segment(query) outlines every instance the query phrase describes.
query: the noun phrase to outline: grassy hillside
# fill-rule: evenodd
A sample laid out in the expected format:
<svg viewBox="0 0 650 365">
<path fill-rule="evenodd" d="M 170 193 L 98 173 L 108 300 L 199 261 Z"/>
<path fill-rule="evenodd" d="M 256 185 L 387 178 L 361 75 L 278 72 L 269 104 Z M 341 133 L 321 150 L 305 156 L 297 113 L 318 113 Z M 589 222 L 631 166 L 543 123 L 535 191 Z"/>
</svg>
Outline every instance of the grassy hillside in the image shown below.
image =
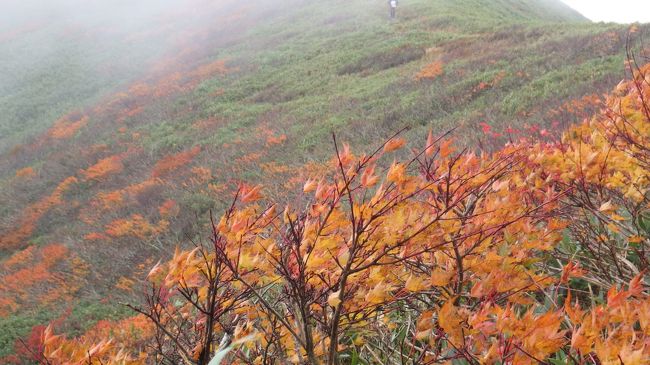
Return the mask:
<svg viewBox="0 0 650 365">
<path fill-rule="evenodd" d="M 331 153 L 331 132 L 352 145 L 362 147 L 407 126 L 407 136 L 423 136 L 430 128 L 439 133 L 456 127 L 455 139 L 468 146 L 495 144 L 524 135 L 545 139 L 592 108 L 596 98 L 623 78 L 624 49 L 628 26 L 592 23 L 555 0 L 416 0 L 400 2 L 397 20 L 389 21 L 385 1 L 319 1 L 291 0 L 278 7 L 277 2 L 203 4 L 201 11 L 189 10 L 177 19 L 172 13 L 92 38 L 82 31 L 66 31 L 65 24 L 4 29 L 0 39 L 0 202 L 0 357 L 13 352 L 16 338 L 26 335 L 32 326 L 60 317 L 65 329 L 77 334 L 103 317 L 119 318 L 125 311 L 90 303 L 109 296 L 132 301 L 147 270 L 161 256 L 169 255 L 175 247 L 196 239 L 209 209 L 220 209 L 239 182 L 264 183 L 266 195 L 296 201 L 284 192 L 295 187 Z"/>
</svg>

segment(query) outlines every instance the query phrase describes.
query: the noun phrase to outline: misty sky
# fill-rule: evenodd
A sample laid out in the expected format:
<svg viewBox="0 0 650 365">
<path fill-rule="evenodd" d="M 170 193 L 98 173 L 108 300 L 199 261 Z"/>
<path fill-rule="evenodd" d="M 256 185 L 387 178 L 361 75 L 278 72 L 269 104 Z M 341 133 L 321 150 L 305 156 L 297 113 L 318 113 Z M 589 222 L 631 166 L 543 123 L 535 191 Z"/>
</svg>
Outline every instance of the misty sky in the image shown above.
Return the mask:
<svg viewBox="0 0 650 365">
<path fill-rule="evenodd" d="M 625 23 L 639 22 L 643 23 L 650 22 L 650 0 L 561 0 L 593 21 L 599 21 Z"/>
</svg>

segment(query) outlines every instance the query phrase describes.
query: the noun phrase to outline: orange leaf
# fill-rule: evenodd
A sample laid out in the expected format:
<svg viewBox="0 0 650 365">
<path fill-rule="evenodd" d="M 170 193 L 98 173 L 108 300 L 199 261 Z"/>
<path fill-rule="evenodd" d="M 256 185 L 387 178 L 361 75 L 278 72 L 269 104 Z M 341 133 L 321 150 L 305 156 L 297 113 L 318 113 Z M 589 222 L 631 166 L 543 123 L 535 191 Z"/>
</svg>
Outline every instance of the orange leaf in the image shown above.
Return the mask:
<svg viewBox="0 0 650 365">
<path fill-rule="evenodd" d="M 307 193 L 315 190 L 318 185 L 318 184 L 315 180 L 309 179 L 305 182 L 305 183 L 303 187 L 303 192 Z"/>
<path fill-rule="evenodd" d="M 440 157 L 445 158 L 450 155 L 454 152 L 454 148 L 452 147 L 453 141 L 453 139 L 450 139 L 443 141 L 440 146 Z"/>
<path fill-rule="evenodd" d="M 638 274 L 629 282 L 628 291 L 628 295 L 631 296 L 636 296 L 641 295 L 644 289 L 643 286 L 643 277 L 645 272 L 643 271 Z"/>
<path fill-rule="evenodd" d="M 384 148 L 384 152 L 388 153 L 397 150 L 401 148 L 405 145 L 405 140 L 401 138 L 395 138 L 390 140 L 385 144 Z"/>
<path fill-rule="evenodd" d="M 341 302 L 340 295 L 340 290 L 330 294 L 327 301 L 330 306 L 335 307 Z"/>
<path fill-rule="evenodd" d="M 361 182 L 362 186 L 367 187 L 365 188 L 370 187 L 376 184 L 378 180 L 378 177 L 374 175 L 375 166 L 373 166 L 364 170 L 364 171 L 361 178 Z"/>
<path fill-rule="evenodd" d="M 431 157 L 435 153 L 434 140 L 432 130 L 429 130 L 425 150 L 425 154 L 427 157 Z"/>
<path fill-rule="evenodd" d="M 256 186 L 251 188 L 252 187 L 243 186 L 240 193 L 241 195 L 241 200 L 243 203 L 247 203 L 256 201 L 262 198 L 262 196 L 260 192 L 261 188 L 261 184 Z"/>
</svg>

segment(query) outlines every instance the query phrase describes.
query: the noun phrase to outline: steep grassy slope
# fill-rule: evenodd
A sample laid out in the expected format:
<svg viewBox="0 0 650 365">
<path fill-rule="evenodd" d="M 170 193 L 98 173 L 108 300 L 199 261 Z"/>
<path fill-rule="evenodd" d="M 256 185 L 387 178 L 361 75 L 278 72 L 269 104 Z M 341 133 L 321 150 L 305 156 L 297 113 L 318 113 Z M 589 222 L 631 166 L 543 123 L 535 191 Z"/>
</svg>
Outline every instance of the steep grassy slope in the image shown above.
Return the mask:
<svg viewBox="0 0 650 365">
<path fill-rule="evenodd" d="M 13 352 L 15 339 L 26 334 L 31 326 L 60 316 L 68 331 L 79 332 L 103 317 L 120 317 L 122 310 L 93 303 L 107 296 L 133 301 L 144 273 L 158 258 L 198 237 L 208 209 L 220 208 L 238 182 L 265 183 L 265 194 L 283 197 L 287 188 L 294 187 L 331 151 L 330 134 L 334 131 L 348 143 L 361 147 L 406 126 L 413 135 L 456 128 L 456 138 L 467 145 L 498 142 L 524 134 L 544 138 L 560 125 L 573 122 L 594 98 L 623 78 L 624 47 L 628 27 L 610 24 L 592 24 L 557 1 L 417 0 L 401 2 L 397 21 L 388 21 L 384 1 L 292 1 L 279 6 L 274 2 L 214 6 L 205 1 L 200 11 L 189 11 L 180 23 L 150 22 L 151 29 L 129 28 L 108 43 L 75 37 L 45 53 L 39 62 L 23 59 L 48 29 L 14 33 L 0 44 L 2 64 L 13 77 L 0 88 L 0 261 L 0 356 Z M 149 47 L 174 33 L 175 40 L 158 47 Z M 133 62 L 115 62 L 115 55 L 131 58 Z"/>
<path fill-rule="evenodd" d="M 4 111 L 0 124 L 0 151 L 4 151 L 17 141 L 31 137 L 49 127 L 53 121 L 71 110 L 91 106 L 134 79 L 144 77 L 148 69 L 161 69 L 160 60 L 166 56 L 166 52 L 177 52 L 186 48 L 182 45 L 191 41 L 210 44 L 201 32 L 223 33 L 228 24 L 214 24 L 213 15 L 222 12 L 226 8 L 233 14 L 243 11 L 244 5 L 226 2 L 213 3 L 196 1 L 190 6 L 169 7 L 160 2 L 149 0 L 138 2 L 119 1 L 107 3 L 64 0 L 44 4 L 28 1 L 8 0 L 0 25 L 0 110 Z"/>
</svg>

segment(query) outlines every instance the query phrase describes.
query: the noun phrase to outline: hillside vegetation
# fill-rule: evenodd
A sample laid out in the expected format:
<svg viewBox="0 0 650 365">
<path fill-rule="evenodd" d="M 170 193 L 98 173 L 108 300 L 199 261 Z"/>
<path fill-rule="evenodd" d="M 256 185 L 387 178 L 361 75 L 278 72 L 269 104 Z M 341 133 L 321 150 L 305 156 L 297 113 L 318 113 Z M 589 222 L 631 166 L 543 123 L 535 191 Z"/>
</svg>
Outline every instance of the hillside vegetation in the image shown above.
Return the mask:
<svg viewBox="0 0 650 365">
<path fill-rule="evenodd" d="M 0 356 L 8 363 L 30 363 L 47 355 L 55 365 L 86 353 L 97 344 L 97 362 L 148 361 L 140 351 L 178 363 L 191 352 L 197 363 L 208 364 L 225 332 L 242 339 L 252 332 L 264 337 L 244 351 L 251 362 L 256 356 L 329 363 L 337 349 L 359 362 L 389 362 L 406 353 L 434 361 L 463 358 L 470 363 L 481 356 L 522 361 L 548 357 L 587 356 L 597 344 L 596 333 L 615 323 L 604 322 L 578 347 L 567 343 L 584 318 L 572 312 L 569 325 L 559 311 L 567 296 L 573 258 L 583 257 L 589 280 L 572 282 L 585 312 L 615 299 L 626 308 L 646 301 L 640 282 L 646 258 L 633 247 L 646 245 L 645 219 L 646 143 L 620 133 L 626 145 L 616 145 L 608 128 L 588 124 L 572 128 L 604 107 L 600 97 L 625 77 L 625 41 L 647 31 L 647 26 L 595 24 L 556 1 L 402 0 L 396 21 L 389 21 L 385 2 L 353 1 L 218 2 L 197 1 L 182 14 L 164 12 L 121 28 L 109 23 L 101 32 L 89 32 L 85 21 L 8 24 L 0 33 L 0 201 Z M 200 302 L 211 292 L 225 294 L 197 276 L 188 288 L 186 281 L 212 259 L 223 272 L 226 293 L 236 293 L 216 331 L 199 330 L 197 308 L 168 301 L 185 285 Z M 375 219 L 382 236 L 370 239 L 389 248 L 366 247 L 357 252 L 359 260 L 389 260 L 363 274 L 336 272 L 356 259 L 345 255 L 351 222 L 365 217 L 361 204 L 375 210 L 382 200 L 388 204 Z M 167 320 L 184 324 L 172 330 L 188 334 L 180 343 L 149 347 L 161 329 L 120 303 L 128 303 L 147 314 L 143 293 L 172 306 Z M 596 162 L 602 149 L 621 150 L 619 159 L 596 180 L 572 188 L 582 156 Z M 600 219 L 597 231 L 615 234 L 617 251 L 606 265 L 586 254 L 592 214 Z M 634 115 L 629 123 L 640 123 L 647 117 L 632 96 L 645 86 L 631 83 L 616 91 L 608 105 L 613 112 Z M 330 255 L 308 263 L 284 244 L 304 235 L 331 236 L 317 252 Z M 640 313 L 635 312 L 616 346 L 643 360 L 642 340 L 626 341 L 637 334 Z M 376 329 L 385 338 L 365 340 L 361 327 L 391 321 L 396 315 L 405 327 Z M 414 158 L 399 140 L 420 141 L 432 133 L 424 158 Z M 335 212 L 330 233 L 308 230 L 328 208 Z M 583 231 L 573 230 L 564 219 L 575 205 L 584 210 Z M 388 151 L 409 165 L 396 164 L 371 152 L 388 139 Z M 231 266 L 233 242 L 257 247 Z M 403 348 L 392 354 L 382 347 L 387 338 L 401 339 Z M 508 318 L 514 323 L 498 322 L 499 334 L 478 316 Z M 281 310 L 264 302 L 292 292 Z M 583 141 L 594 150 L 583 151 L 578 142 L 592 129 L 601 131 Z M 611 287 L 632 280 L 635 287 L 606 294 Z M 461 316 L 469 325 L 440 321 L 442 310 L 448 318 Z M 341 142 L 332 166 L 333 131 Z M 532 331 L 554 339 L 539 346 Z M 101 19 L 101 9 L 89 8 L 87 16 Z M 284 236 L 295 221 L 301 234 Z M 628 111 L 617 109 L 615 100 L 626 100 Z M 251 205 L 263 195 L 275 203 Z M 211 233 L 209 210 L 215 212 L 215 232 Z M 312 313 L 294 313 L 294 309 L 315 306 Z M 114 345 L 99 343 L 109 335 L 117 337 Z M 437 138 L 453 128 L 453 141 Z M 54 338 L 53 331 L 83 340 Z M 597 200 L 581 205 L 598 188 Z M 198 252 L 181 250 L 206 242 Z M 636 176 L 614 173 L 639 168 Z M 588 290 L 600 298 L 589 306 Z M 563 138 L 569 147 L 554 144 L 569 127 Z M 386 174 L 383 189 L 373 180 Z M 251 227 L 241 222 L 262 215 Z M 459 165 L 443 179 L 442 169 Z M 509 280 L 513 287 L 490 287 Z M 351 192 L 352 176 L 360 187 Z M 615 118 L 603 112 L 594 119 Z M 542 328 L 516 327 L 518 322 Z M 295 207 L 282 214 L 286 202 Z M 615 346 L 605 338 L 599 346 Z M 269 345 L 266 356 L 258 346 Z"/>
</svg>

